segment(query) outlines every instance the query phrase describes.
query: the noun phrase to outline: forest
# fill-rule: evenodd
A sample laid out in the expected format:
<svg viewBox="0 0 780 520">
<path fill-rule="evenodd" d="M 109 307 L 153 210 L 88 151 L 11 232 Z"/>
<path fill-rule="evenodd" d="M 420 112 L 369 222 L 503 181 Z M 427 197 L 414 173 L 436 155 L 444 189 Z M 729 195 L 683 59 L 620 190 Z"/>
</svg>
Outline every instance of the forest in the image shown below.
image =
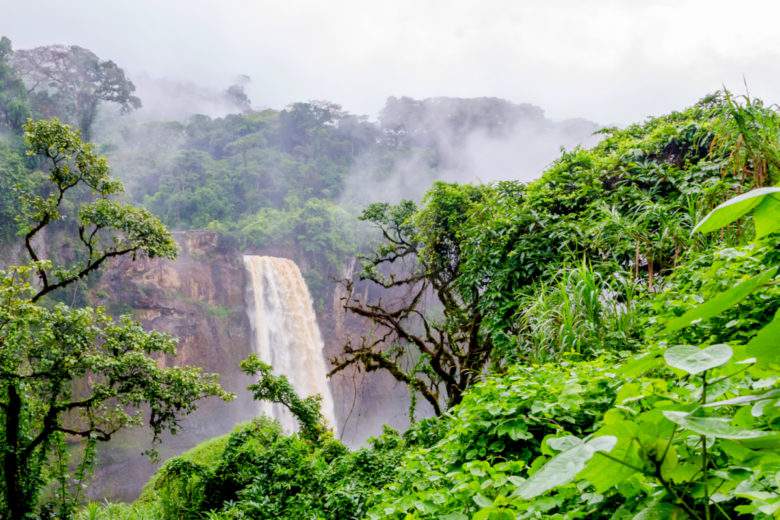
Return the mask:
<svg viewBox="0 0 780 520">
<path fill-rule="evenodd" d="M 752 95 L 721 89 L 684 108 L 621 127 L 602 127 L 584 120 L 554 122 L 537 107 L 493 98 L 389 98 L 376 121 L 325 101 L 297 102 L 280 109 L 254 109 L 241 81 L 218 93 L 231 110 L 222 116 L 194 115 L 184 120 L 146 120 L 132 116 L 145 102 L 122 67 L 82 47 L 58 45 L 17 50 L 4 36 L 0 50 L 0 519 L 482 519 L 780 519 L 780 111 Z M 207 402 L 218 409 L 237 397 L 221 376 L 195 364 L 170 363 L 178 342 L 169 332 L 150 329 L 135 310 L 102 304 L 101 282 L 116 262 L 146 259 L 171 263 L 180 252 L 179 233 L 206 229 L 238 252 L 294 251 L 318 315 L 331 312 L 330 295 L 338 285 L 340 309 L 359 323 L 327 361 L 328 375 L 381 373 L 408 391 L 408 429 L 389 426 L 361 446 L 346 445 L 323 409 L 323 396 L 301 394 L 289 374 L 280 374 L 257 348 L 238 365 L 251 399 L 285 408 L 298 426 L 291 432 L 274 416 L 259 415 L 166 460 L 159 460 L 159 444 L 188 425 L 183 419 Z M 473 132 L 499 141 L 521 127 L 535 135 L 567 136 L 567 144 L 532 180 L 476 181 L 465 176 Z M 146 429 L 152 437 L 145 454 L 159 464 L 135 500 L 124 502 L 90 496 L 89 487 L 102 458 L 101 446 L 127 429 Z M 354 258 L 358 267 L 345 275 L 344 267 Z"/>
</svg>

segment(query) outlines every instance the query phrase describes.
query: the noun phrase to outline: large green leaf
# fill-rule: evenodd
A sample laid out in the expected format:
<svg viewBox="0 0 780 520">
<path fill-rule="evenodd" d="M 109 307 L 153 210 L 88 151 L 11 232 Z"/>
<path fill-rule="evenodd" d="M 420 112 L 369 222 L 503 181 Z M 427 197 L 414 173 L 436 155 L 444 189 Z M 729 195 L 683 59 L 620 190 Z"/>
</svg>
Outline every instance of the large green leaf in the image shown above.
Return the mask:
<svg viewBox="0 0 780 520">
<path fill-rule="evenodd" d="M 724 364 L 732 357 L 733 353 L 732 349 L 728 345 L 722 344 L 716 344 L 703 349 L 695 346 L 684 345 L 674 346 L 668 349 L 664 354 L 664 358 L 669 365 L 673 367 L 684 371 L 690 374 L 697 374 Z"/>
<path fill-rule="evenodd" d="M 729 406 L 740 405 L 758 401 L 770 400 L 780 396 L 780 389 L 776 389 L 763 393 L 765 394 L 748 395 L 744 395 L 724 400 L 709 403 L 702 406 L 707 407 L 712 407 Z"/>
<path fill-rule="evenodd" d="M 753 219 L 755 227 L 755 232 L 757 239 L 775 232 L 780 231 L 780 202 L 775 195 L 770 197 L 766 197 L 753 211 Z"/>
<path fill-rule="evenodd" d="M 542 494 L 556 487 L 567 483 L 574 479 L 596 452 L 603 451 L 610 452 L 617 442 L 617 437 L 608 435 L 598 437 L 577 445 L 555 456 L 527 480 L 517 488 L 516 494 L 525 499 L 530 499 Z"/>
<path fill-rule="evenodd" d="M 761 220 L 773 212 L 780 211 L 780 187 L 766 187 L 752 190 L 731 199 L 718 206 L 699 222 L 693 230 L 695 232 L 708 233 L 719 229 L 731 223 L 764 204 L 771 205 L 773 208 L 763 208 L 759 217 Z M 758 234 L 758 223 L 757 225 L 757 236 Z"/>
<path fill-rule="evenodd" d="M 750 340 L 746 346 L 746 352 L 748 356 L 756 358 L 756 365 L 762 367 L 768 367 L 774 365 L 780 364 L 780 309 L 778 309 L 772 321 L 764 327 Z"/>
<path fill-rule="evenodd" d="M 670 320 L 666 327 L 667 332 L 673 332 L 689 325 L 694 321 L 708 319 L 718 315 L 730 307 L 737 304 L 771 279 L 777 271 L 776 266 L 746 280 L 732 288 L 717 295 L 713 298 L 696 307 L 690 309 L 682 315 L 672 320 Z"/>
<path fill-rule="evenodd" d="M 613 435 L 619 440 L 610 452 L 610 457 L 596 455 L 588 463 L 579 476 L 592 484 L 597 493 L 603 493 L 610 488 L 625 481 L 637 472 L 635 468 L 643 466 L 643 462 L 638 452 L 638 444 L 635 440 L 637 432 L 637 425 L 631 421 L 604 419 L 610 423 L 598 431 L 596 435 Z"/>
<path fill-rule="evenodd" d="M 745 430 L 733 425 L 731 418 L 723 417 L 706 417 L 694 416 L 687 412 L 671 411 L 664 411 L 663 414 L 667 419 L 684 428 L 699 434 L 717 438 L 737 440 L 748 439 L 755 439 L 767 436 L 771 433 L 755 430 Z"/>
</svg>

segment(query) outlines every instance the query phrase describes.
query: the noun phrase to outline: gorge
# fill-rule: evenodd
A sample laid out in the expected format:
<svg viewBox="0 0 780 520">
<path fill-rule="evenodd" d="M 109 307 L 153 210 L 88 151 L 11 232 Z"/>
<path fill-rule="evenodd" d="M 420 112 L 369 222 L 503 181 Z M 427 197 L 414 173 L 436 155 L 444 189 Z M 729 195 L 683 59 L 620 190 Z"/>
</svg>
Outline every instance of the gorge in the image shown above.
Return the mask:
<svg viewBox="0 0 780 520">
<path fill-rule="evenodd" d="M 105 306 L 114 316 L 130 312 L 147 328 L 168 332 L 179 339 L 177 354 L 158 361 L 168 366 L 195 364 L 220 375 L 223 386 L 237 396 L 230 404 L 209 399 L 184 421 L 181 433 L 164 437 L 159 449 L 161 461 L 187 450 L 206 439 L 223 434 L 265 412 L 285 422 L 287 430 L 292 430 L 290 413 L 251 399 L 247 386 L 253 381 L 239 370 L 240 362 L 253 352 L 287 377 L 303 397 L 316 393 L 323 396 L 323 412 L 338 438 L 350 446 L 362 446 L 368 437 L 380 434 L 384 423 L 400 428 L 407 427 L 408 389 L 383 373 L 343 372 L 326 381 L 326 359 L 340 352 L 344 339 L 365 325 L 341 310 L 341 295 L 338 285 L 332 281 L 314 302 L 304 277 L 313 268 L 298 248 L 243 249 L 235 241 L 208 230 L 174 232 L 180 255 L 173 261 L 143 258 L 114 261 L 90 291 L 90 301 Z M 96 475 L 88 494 L 95 499 L 131 500 L 137 497 L 147 479 L 159 466 L 141 453 L 151 446 L 149 437 L 140 428 L 125 431 L 101 449 Z M 351 276 L 355 261 L 350 259 L 344 267 L 344 276 Z"/>
</svg>

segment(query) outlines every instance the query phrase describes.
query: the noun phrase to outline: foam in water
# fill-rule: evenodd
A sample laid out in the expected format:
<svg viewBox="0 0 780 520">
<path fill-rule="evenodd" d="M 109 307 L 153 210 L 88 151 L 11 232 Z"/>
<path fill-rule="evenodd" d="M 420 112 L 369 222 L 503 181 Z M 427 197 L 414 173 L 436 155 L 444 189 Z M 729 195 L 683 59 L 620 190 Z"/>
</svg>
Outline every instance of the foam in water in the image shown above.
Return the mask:
<svg viewBox="0 0 780 520">
<path fill-rule="evenodd" d="M 253 350 L 260 359 L 273 367 L 274 373 L 286 376 L 301 397 L 319 394 L 322 398 L 322 414 L 331 427 L 336 427 L 333 400 L 326 377 L 327 370 L 323 352 L 323 343 L 309 291 L 297 265 L 291 260 L 278 257 L 246 255 L 242 257 L 249 276 L 250 285 L 247 291 L 247 311 L 253 332 Z M 287 433 L 297 430 L 297 425 L 292 415 L 281 405 L 259 401 L 260 413 L 276 418 Z"/>
</svg>

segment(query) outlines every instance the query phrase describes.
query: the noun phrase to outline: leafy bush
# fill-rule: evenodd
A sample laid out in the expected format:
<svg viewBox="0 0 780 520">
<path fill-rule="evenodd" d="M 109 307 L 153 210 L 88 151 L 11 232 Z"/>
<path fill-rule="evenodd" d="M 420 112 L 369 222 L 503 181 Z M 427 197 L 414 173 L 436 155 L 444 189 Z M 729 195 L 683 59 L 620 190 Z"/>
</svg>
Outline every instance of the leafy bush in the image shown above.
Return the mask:
<svg viewBox="0 0 780 520">
<path fill-rule="evenodd" d="M 564 363 L 560 365 L 512 366 L 506 375 L 492 377 L 468 391 L 462 402 L 441 419 L 446 433 L 434 446 L 417 449 L 405 455 L 396 480 L 386 487 L 369 514 L 370 518 L 467 518 L 481 510 L 483 515 L 502 510 L 513 501 L 512 493 L 533 460 L 547 450 L 543 441 L 569 433 L 584 435 L 592 432 L 598 418 L 612 403 L 618 383 L 609 369 L 610 364 L 607 359 L 584 363 Z"/>
<path fill-rule="evenodd" d="M 578 149 L 565 152 L 539 179 L 526 185 L 511 182 L 499 183 L 478 210 L 471 211 L 470 223 L 463 232 L 460 249 L 463 260 L 461 277 L 466 283 L 479 284 L 484 295 L 480 302 L 487 326 L 494 337 L 498 359 L 519 360 L 517 334 L 528 297 L 534 293 L 540 281 L 551 285 L 563 267 L 587 259 L 594 270 L 607 280 L 613 273 L 628 272 L 632 280 L 653 290 L 682 262 L 687 251 L 709 251 L 718 244 L 735 245 L 749 236 L 750 230 L 738 223 L 711 237 L 689 234 L 697 221 L 724 199 L 764 183 L 777 182 L 778 171 L 771 147 L 777 147 L 777 129 L 780 119 L 777 112 L 752 99 L 739 104 L 727 93 L 717 93 L 684 110 L 619 129 L 604 129 L 605 139 L 590 150 Z M 766 155 L 746 157 L 746 144 L 758 141 Z M 761 174 L 746 174 L 744 170 L 753 171 L 762 160 Z"/>
<path fill-rule="evenodd" d="M 102 504 L 93 502 L 86 505 L 76 516 L 76 520 L 159 520 L 161 512 L 156 504 L 139 503 L 133 504 Z"/>
<path fill-rule="evenodd" d="M 369 447 L 351 452 L 331 437 L 316 442 L 297 435 L 284 435 L 278 423 L 261 417 L 251 423 L 239 427 L 231 434 L 205 443 L 183 455 L 167 461 L 146 487 L 136 506 L 140 512 L 152 511 L 161 519 L 196 518 L 287 518 L 291 519 L 312 518 L 354 519 L 363 518 L 369 498 L 391 479 L 400 458 L 405 440 L 389 429 L 380 437 L 372 440 Z M 112 506 L 106 506 L 95 518 L 104 518 Z"/>
</svg>

